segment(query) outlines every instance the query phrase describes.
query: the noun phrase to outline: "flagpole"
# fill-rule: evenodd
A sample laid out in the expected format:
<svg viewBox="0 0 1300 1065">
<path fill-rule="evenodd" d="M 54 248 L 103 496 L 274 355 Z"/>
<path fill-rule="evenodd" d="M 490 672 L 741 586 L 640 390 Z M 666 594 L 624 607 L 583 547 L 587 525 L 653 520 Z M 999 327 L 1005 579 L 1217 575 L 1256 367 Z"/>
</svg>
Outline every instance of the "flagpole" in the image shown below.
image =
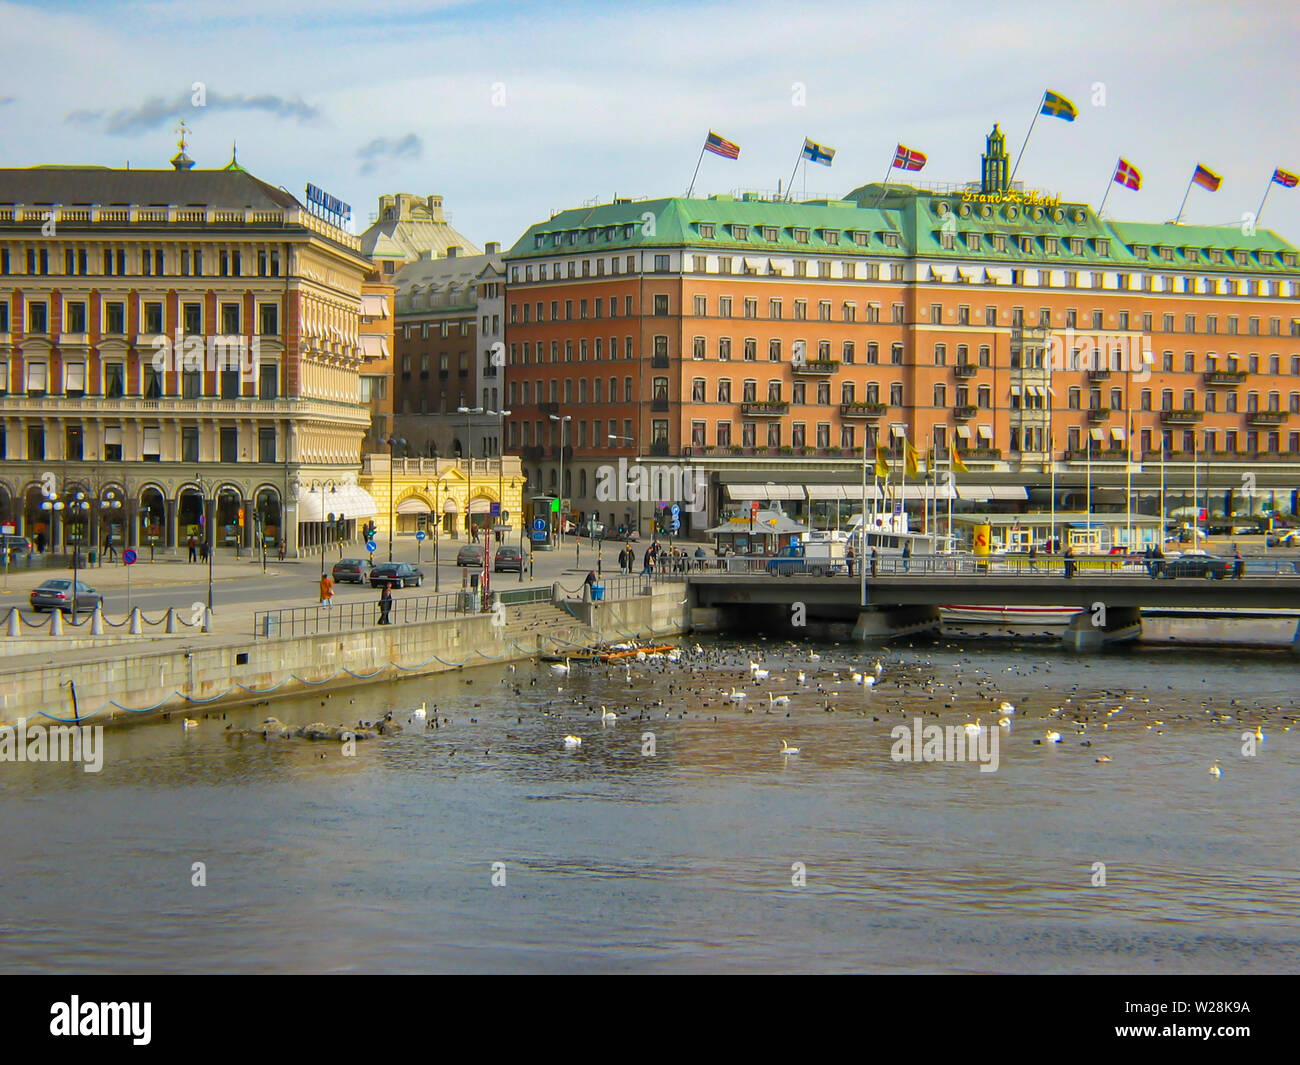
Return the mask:
<svg viewBox="0 0 1300 1065">
<path fill-rule="evenodd" d="M 1012 184 L 1020 162 L 1028 143 L 1037 119 L 1041 113 L 1042 108 L 1046 100 L 1047 91 L 1044 91 L 1024 141 L 1021 148 L 1010 176 L 1007 183 L 1007 187 L 1010 188 Z"/>
<path fill-rule="evenodd" d="M 950 493 L 947 499 L 947 525 L 945 545 L 946 549 L 945 553 L 952 554 L 954 547 L 952 528 L 952 504 L 953 498 L 956 494 L 954 465 L 955 461 L 955 444 L 950 448 L 949 459 L 949 481 Z"/>
<path fill-rule="evenodd" d="M 686 198 L 690 199 L 693 189 L 702 161 L 706 148 L 708 142 L 706 137 L 706 142 L 701 148 L 696 167 L 686 194 Z"/>
<path fill-rule="evenodd" d="M 1116 168 L 1113 172 L 1112 177 L 1107 187 L 1096 213 L 1099 221 L 1102 215 L 1106 201 L 1113 186 L 1116 182 L 1116 176 L 1118 173 L 1119 160 L 1117 160 Z"/>
<path fill-rule="evenodd" d="M 1254 223 L 1256 228 L 1258 228 L 1260 219 L 1268 197 L 1271 191 L 1271 187 L 1274 182 L 1273 177 L 1270 177 L 1263 196 L 1258 210 L 1256 214 Z M 1275 169 L 1274 174 L 1277 174 Z"/>
<path fill-rule="evenodd" d="M 866 551 L 867 505 L 867 448 L 864 434 L 862 469 L 862 499 L 861 518 L 859 529 L 861 534 L 858 559 L 860 587 L 860 605 L 865 608 L 866 604 L 866 568 L 867 564 Z"/>
<path fill-rule="evenodd" d="M 803 157 L 803 150 L 802 146 L 797 156 L 788 185 L 786 200 L 792 201 L 793 182 L 798 170 L 799 163 Z M 804 144 L 807 145 L 807 137 Z"/>
<path fill-rule="evenodd" d="M 892 170 L 894 167 L 894 160 L 897 159 L 897 149 L 895 153 L 891 158 L 890 164 L 887 167 L 886 173 L 882 181 L 882 191 L 873 208 L 878 206 L 883 200 L 887 194 L 887 187 Z"/>
<path fill-rule="evenodd" d="M 1180 223 L 1191 188 L 1195 181 L 1195 170 L 1192 178 L 1189 182 L 1181 203 L 1179 211 L 1174 220 L 1174 224 L 1180 224 Z"/>
<path fill-rule="evenodd" d="M 1049 451 L 1051 483 L 1050 522 L 1050 538 L 1052 547 L 1051 554 L 1059 554 L 1056 536 L 1056 466 L 1054 436 L 1049 424 Z"/>
</svg>

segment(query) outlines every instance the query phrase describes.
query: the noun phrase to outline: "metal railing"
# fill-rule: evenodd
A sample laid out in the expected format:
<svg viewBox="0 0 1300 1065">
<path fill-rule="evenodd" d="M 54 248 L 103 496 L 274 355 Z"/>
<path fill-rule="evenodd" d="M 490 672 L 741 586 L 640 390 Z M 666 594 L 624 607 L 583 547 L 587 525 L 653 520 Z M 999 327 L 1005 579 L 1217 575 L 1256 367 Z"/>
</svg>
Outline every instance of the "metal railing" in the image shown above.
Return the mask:
<svg viewBox="0 0 1300 1065">
<path fill-rule="evenodd" d="M 377 598 L 363 602 L 335 603 L 330 606 L 291 607 L 254 612 L 253 637 L 297 637 L 370 628 L 379 625 L 380 607 Z M 478 591 L 467 591 L 428 596 L 393 598 L 389 618 L 389 624 L 413 624 L 444 619 L 476 612 Z"/>
</svg>

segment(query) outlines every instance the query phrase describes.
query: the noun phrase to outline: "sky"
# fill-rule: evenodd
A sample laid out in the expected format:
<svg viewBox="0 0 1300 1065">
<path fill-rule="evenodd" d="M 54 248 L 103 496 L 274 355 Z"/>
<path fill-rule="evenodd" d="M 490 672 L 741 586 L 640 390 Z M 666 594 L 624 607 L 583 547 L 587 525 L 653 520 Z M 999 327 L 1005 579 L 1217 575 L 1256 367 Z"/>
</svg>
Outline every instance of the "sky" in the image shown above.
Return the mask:
<svg viewBox="0 0 1300 1065">
<path fill-rule="evenodd" d="M 1016 178 L 1030 187 L 1097 206 L 1121 155 L 1144 174 L 1140 192 L 1113 186 L 1106 216 L 1143 222 L 1173 219 L 1198 161 L 1224 177 L 1219 193 L 1192 188 L 1183 221 L 1235 225 L 1256 209 L 1276 165 L 1300 173 L 1299 3 L 1143 0 L 1021 3 L 715 0 L 692 3 L 579 0 L 257 0 L 0 0 L 0 167 L 53 163 L 166 168 L 181 118 L 190 128 L 189 153 L 201 168 L 224 166 L 236 141 L 242 166 L 302 198 L 308 181 L 352 205 L 355 232 L 370 223 L 382 192 L 440 193 L 452 224 L 472 242 L 513 244 L 529 225 L 590 201 L 684 194 L 710 128 L 742 146 L 738 161 L 705 155 L 695 194 L 772 189 L 789 180 L 805 136 L 837 150 L 832 168 L 812 165 L 796 173 L 795 196 L 836 196 L 882 177 L 899 142 L 929 155 L 920 181 L 960 183 L 977 178 L 986 133 L 999 122 L 1014 158 L 1046 88 L 1064 94 L 1079 107 L 1077 122 L 1039 118 Z M 1300 190 L 1273 186 L 1262 224 L 1300 245 Z"/>
</svg>

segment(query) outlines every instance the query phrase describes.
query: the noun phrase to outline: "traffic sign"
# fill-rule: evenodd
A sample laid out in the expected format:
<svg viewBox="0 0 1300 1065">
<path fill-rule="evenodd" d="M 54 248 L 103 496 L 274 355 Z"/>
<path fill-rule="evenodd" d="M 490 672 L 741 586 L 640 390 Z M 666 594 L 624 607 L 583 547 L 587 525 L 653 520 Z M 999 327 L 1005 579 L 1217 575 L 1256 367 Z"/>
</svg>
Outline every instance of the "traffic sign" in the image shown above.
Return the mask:
<svg viewBox="0 0 1300 1065">
<path fill-rule="evenodd" d="M 680 518 L 680 506 L 674 503 L 671 508 L 670 512 L 673 519 L 676 520 Z"/>
<path fill-rule="evenodd" d="M 128 566 L 134 564 L 137 560 L 137 554 L 135 550 L 131 549 L 125 549 L 122 555 L 123 563 Z"/>
<path fill-rule="evenodd" d="M 670 521 L 669 526 L 672 531 L 678 531 L 680 528 L 680 521 L 674 518 Z"/>
<path fill-rule="evenodd" d="M 547 529 L 547 524 L 544 518 L 536 518 L 533 522 L 533 530 L 536 532 L 545 532 Z"/>
<path fill-rule="evenodd" d="M 368 540 L 365 545 L 368 552 L 372 553 L 377 550 L 377 543 L 373 540 Z"/>
<path fill-rule="evenodd" d="M 416 541 L 423 542 L 426 538 L 426 533 L 422 530 L 418 530 L 415 535 Z"/>
<path fill-rule="evenodd" d="M 490 515 L 495 517 L 500 515 L 501 511 L 501 504 L 498 502 L 490 502 L 489 511 Z"/>
</svg>

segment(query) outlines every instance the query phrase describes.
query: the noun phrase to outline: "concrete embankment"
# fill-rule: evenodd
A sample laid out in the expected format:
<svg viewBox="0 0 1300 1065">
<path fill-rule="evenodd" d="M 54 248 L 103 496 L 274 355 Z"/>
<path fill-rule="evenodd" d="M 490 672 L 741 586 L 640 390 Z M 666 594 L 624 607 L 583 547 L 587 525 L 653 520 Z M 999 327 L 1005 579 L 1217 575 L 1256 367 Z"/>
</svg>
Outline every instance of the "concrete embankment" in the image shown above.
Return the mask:
<svg viewBox="0 0 1300 1065">
<path fill-rule="evenodd" d="M 609 602 L 538 602 L 506 607 L 504 615 L 468 614 L 417 624 L 382 626 L 309 636 L 213 641 L 199 634 L 131 647 L 120 645 L 63 652 L 43 662 L 27 657 L 5 661 L 0 682 L 0 725 L 16 724 L 20 719 L 74 720 L 72 691 L 75 686 L 78 719 L 101 723 L 268 699 L 306 692 L 415 677 L 580 648 L 607 641 L 662 638 L 689 631 L 684 585 L 665 585 L 650 594 Z"/>
</svg>

